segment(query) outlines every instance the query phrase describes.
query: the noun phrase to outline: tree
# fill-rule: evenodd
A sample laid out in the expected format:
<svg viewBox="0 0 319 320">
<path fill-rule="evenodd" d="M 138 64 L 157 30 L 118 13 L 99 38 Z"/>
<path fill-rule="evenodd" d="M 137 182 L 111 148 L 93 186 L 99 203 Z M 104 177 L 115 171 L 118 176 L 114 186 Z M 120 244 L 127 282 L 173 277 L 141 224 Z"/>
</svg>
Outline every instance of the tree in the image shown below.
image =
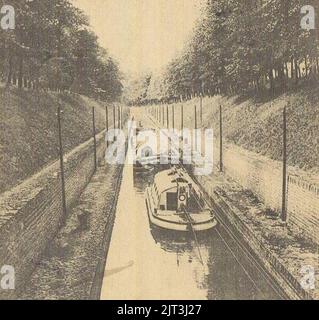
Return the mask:
<svg viewBox="0 0 319 320">
<path fill-rule="evenodd" d="M 11 3 L 15 9 L 16 15 L 16 28 L 5 32 L 1 34 L 0 62 L 2 78 L 6 78 L 7 85 L 17 85 L 21 90 L 24 86 L 29 89 L 49 89 L 54 91 L 69 90 L 74 89 L 76 92 L 93 96 L 105 89 L 110 91 L 97 96 L 116 99 L 121 95 L 122 89 L 120 72 L 115 63 L 98 44 L 96 35 L 88 29 L 89 24 L 88 19 L 81 10 L 73 6 L 69 0 L 36 0 L 30 1 L 12 0 Z M 107 72 L 111 73 L 105 76 Z M 103 84 L 103 78 L 106 83 Z"/>
<path fill-rule="evenodd" d="M 232 0 L 208 1 L 203 11 L 202 16 L 194 31 L 192 39 L 187 45 L 183 53 L 169 64 L 163 77 L 162 82 L 167 99 L 182 97 L 188 99 L 200 94 L 208 95 L 217 93 L 222 94 L 262 94 L 266 92 L 272 95 L 283 92 L 296 85 L 301 81 L 318 81 L 319 51 L 318 32 L 314 30 L 304 30 L 300 27 L 301 13 L 301 7 L 305 4 L 300 0 L 283 1 L 267 0 L 252 1 Z M 308 3 L 312 5 L 319 11 L 319 4 L 313 0 Z"/>
</svg>

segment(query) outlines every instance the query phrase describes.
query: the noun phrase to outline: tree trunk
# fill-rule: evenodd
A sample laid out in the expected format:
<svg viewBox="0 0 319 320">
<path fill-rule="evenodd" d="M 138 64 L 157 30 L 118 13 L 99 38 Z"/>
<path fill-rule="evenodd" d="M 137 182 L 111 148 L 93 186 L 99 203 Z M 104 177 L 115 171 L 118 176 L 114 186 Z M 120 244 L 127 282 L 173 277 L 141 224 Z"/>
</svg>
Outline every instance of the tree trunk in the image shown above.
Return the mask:
<svg viewBox="0 0 319 320">
<path fill-rule="evenodd" d="M 10 54 L 9 61 L 9 69 L 7 81 L 7 85 L 11 85 L 12 84 L 13 76 L 13 55 Z"/>
<path fill-rule="evenodd" d="M 300 72 L 297 60 L 296 59 L 294 60 L 295 66 L 295 84 L 297 85 L 299 81 L 299 72 Z"/>
<path fill-rule="evenodd" d="M 287 83 L 289 81 L 289 77 L 288 64 L 286 61 L 284 65 L 285 71 L 286 79 Z"/>
<path fill-rule="evenodd" d="M 273 97 L 274 95 L 274 79 L 273 74 L 273 70 L 272 68 L 269 72 L 270 88 L 270 92 Z"/>
<path fill-rule="evenodd" d="M 278 69 L 278 78 L 280 82 L 280 86 L 282 90 L 285 90 L 286 88 L 285 76 L 284 71 L 284 65 L 280 65 Z"/>
<path fill-rule="evenodd" d="M 22 89 L 23 85 L 23 57 L 22 54 L 19 58 L 19 67 L 18 82 L 18 88 L 21 89 Z"/>
<path fill-rule="evenodd" d="M 16 87 L 17 83 L 17 77 L 15 72 L 13 72 L 13 85 L 15 85 Z"/>
<path fill-rule="evenodd" d="M 292 56 L 291 61 L 291 78 L 293 81 L 294 77 L 294 59 Z"/>
</svg>

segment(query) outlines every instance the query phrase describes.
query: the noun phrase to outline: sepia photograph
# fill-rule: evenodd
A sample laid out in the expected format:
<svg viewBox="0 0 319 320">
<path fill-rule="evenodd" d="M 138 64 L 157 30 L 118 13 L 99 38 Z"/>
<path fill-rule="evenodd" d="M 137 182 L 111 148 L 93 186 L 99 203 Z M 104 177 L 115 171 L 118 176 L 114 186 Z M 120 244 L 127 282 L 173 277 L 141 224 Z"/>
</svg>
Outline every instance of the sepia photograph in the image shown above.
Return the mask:
<svg viewBox="0 0 319 320">
<path fill-rule="evenodd" d="M 84 301 L 119 302 L 113 312 L 116 317 L 202 317 L 204 310 L 214 310 L 214 305 L 204 305 L 206 301 L 319 300 L 319 1 L 314 0 L 0 0 L 0 300 L 8 301 Z"/>
</svg>

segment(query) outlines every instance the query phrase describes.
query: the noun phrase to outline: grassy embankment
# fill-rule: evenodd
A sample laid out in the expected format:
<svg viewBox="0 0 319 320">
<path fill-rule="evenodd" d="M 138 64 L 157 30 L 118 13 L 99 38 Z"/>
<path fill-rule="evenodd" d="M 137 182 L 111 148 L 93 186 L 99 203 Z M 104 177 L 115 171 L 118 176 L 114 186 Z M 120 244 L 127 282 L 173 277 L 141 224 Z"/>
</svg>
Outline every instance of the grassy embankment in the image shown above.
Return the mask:
<svg viewBox="0 0 319 320">
<path fill-rule="evenodd" d="M 319 172 L 319 88 L 313 88 L 309 89 L 303 89 L 295 93 L 286 94 L 278 97 L 272 101 L 260 102 L 253 99 L 241 99 L 238 97 L 226 97 L 218 96 L 203 99 L 203 123 L 204 127 L 213 127 L 216 137 L 219 137 L 219 105 L 222 105 L 223 111 L 223 125 L 225 138 L 228 142 L 270 158 L 274 160 L 282 160 L 282 143 L 283 109 L 289 98 L 290 104 L 287 109 L 288 127 L 288 159 L 289 165 L 307 171 L 310 175 L 317 176 Z M 185 121 L 185 126 L 191 128 L 194 126 L 194 106 L 196 103 L 199 111 L 199 99 L 195 99 L 184 103 Z M 175 109 L 176 117 L 175 121 L 178 128 L 180 124 L 180 110 L 178 105 Z"/>
<path fill-rule="evenodd" d="M 63 111 L 62 119 L 63 141 L 65 152 L 69 151 L 78 145 L 87 140 L 92 136 L 92 106 L 96 106 L 96 125 L 97 131 L 103 130 L 105 125 L 105 112 L 102 104 L 91 99 L 77 95 L 48 93 L 27 91 L 20 91 L 14 88 L 0 88 L 0 102 L 1 100 L 0 122 L 0 193 L 10 189 L 26 178 L 58 158 L 58 142 L 57 119 L 56 114 L 59 101 Z"/>
</svg>

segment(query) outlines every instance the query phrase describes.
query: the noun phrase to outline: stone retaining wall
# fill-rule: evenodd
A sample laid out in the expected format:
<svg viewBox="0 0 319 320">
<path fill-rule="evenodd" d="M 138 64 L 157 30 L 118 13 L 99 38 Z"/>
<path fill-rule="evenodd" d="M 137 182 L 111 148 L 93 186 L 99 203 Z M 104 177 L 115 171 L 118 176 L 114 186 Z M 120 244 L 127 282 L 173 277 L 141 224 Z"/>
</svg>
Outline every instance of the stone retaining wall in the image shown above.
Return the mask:
<svg viewBox="0 0 319 320">
<path fill-rule="evenodd" d="M 16 290 L 9 291 L 0 289 L 0 299 L 9 299 L 14 298 L 30 275 L 39 259 L 40 255 L 45 249 L 48 243 L 55 235 L 63 220 L 63 216 L 61 202 L 61 187 L 59 162 L 55 162 L 18 186 L 0 196 L 0 267 L 7 265 L 13 266 L 15 270 L 15 282 Z M 94 172 L 94 149 L 93 138 L 78 147 L 65 156 L 65 172 L 66 194 L 67 206 L 69 210 L 73 205 L 90 180 Z M 102 159 L 105 153 L 104 133 L 100 133 L 97 137 L 97 150 L 98 160 Z"/>
</svg>

